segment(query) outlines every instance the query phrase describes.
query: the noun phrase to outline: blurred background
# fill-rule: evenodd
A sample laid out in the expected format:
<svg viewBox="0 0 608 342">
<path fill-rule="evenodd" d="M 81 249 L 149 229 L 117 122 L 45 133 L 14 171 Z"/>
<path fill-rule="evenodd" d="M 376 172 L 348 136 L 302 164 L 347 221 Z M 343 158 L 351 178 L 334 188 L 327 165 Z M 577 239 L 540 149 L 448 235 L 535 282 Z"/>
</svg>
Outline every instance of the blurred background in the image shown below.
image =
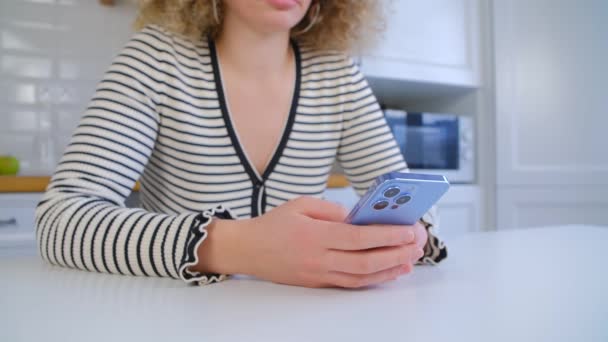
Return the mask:
<svg viewBox="0 0 608 342">
<path fill-rule="evenodd" d="M 387 29 L 373 50 L 355 53 L 355 58 L 370 82 L 412 170 L 445 174 L 454 185 L 440 203 L 442 233 L 448 240 L 468 232 L 578 223 L 608 225 L 608 97 L 604 88 L 608 75 L 608 1 L 600 0 L 380 0 L 386 5 Z M 7 175 L 0 177 L 0 241 L 23 241 L 31 238 L 33 230 L 33 210 L 99 80 L 113 57 L 133 33 L 131 26 L 136 10 L 132 1 L 60 0 L 0 0 L 0 172 Z M 325 197 L 351 206 L 357 199 L 337 169 Z M 129 205 L 137 205 L 136 194 Z"/>
</svg>

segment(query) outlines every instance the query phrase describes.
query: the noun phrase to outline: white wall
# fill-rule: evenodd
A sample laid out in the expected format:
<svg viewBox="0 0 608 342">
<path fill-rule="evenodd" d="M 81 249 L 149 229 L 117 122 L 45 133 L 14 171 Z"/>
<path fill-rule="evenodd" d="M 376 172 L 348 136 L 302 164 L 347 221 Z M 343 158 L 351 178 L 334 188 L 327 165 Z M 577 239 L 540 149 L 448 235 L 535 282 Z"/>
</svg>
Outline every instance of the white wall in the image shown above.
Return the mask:
<svg viewBox="0 0 608 342">
<path fill-rule="evenodd" d="M 37 174 L 46 175 L 51 173 L 92 95 L 96 85 L 113 57 L 132 34 L 131 26 L 135 13 L 133 2 L 121 1 L 114 7 L 103 7 L 95 0 L 0 0 L 0 154 L 14 154 L 22 161 L 22 174 Z"/>
</svg>

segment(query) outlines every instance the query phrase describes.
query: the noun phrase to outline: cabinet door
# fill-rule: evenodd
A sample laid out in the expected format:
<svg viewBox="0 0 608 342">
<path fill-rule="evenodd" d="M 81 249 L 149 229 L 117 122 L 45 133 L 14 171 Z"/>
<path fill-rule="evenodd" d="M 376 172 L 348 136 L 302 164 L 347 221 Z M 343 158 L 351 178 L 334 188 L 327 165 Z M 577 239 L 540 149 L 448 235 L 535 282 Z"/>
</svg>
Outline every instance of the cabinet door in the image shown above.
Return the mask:
<svg viewBox="0 0 608 342">
<path fill-rule="evenodd" d="M 362 69 L 367 76 L 468 86 L 477 86 L 478 82 L 479 9 L 479 0 L 398 0 L 386 3 L 386 30 L 375 48 L 362 55 Z"/>
<path fill-rule="evenodd" d="M 606 64 L 608 57 L 608 26 L 605 22 L 608 11 L 608 1 L 593 1 L 579 2 L 568 0 L 511 0 L 494 2 L 494 13 L 496 60 L 497 155 L 498 185 L 608 184 L 608 133 L 608 104 L 605 85 L 608 75 Z"/>
<path fill-rule="evenodd" d="M 452 186 L 446 195 L 442 198 L 438 204 L 438 208 L 440 217 L 440 225 L 439 235 L 447 239 L 462 235 L 466 233 L 480 231 L 481 213 L 482 214 L 479 188 L 476 186 L 458 185 L 460 186 Z"/>
<path fill-rule="evenodd" d="M 35 209 L 42 196 L 41 192 L 31 194 L 0 194 L 0 257 L 11 254 L 14 254 L 20 251 L 28 250 L 30 253 L 35 244 L 35 216 Z"/>
<path fill-rule="evenodd" d="M 581 223 L 594 224 L 608 224 L 608 156 L 607 152 L 608 103 L 606 99 L 605 82 L 608 77 L 608 69 L 605 62 L 608 58 L 608 28 L 605 24 L 608 7 L 607 1 L 587 1 L 583 3 L 566 0 L 494 1 L 494 19 L 496 72 L 497 150 L 497 221 L 499 228 L 525 227 Z"/>
<path fill-rule="evenodd" d="M 498 228 L 503 229 L 574 224 L 601 225 L 608 226 L 608 186 L 565 186 L 520 187 L 498 188 Z"/>
</svg>

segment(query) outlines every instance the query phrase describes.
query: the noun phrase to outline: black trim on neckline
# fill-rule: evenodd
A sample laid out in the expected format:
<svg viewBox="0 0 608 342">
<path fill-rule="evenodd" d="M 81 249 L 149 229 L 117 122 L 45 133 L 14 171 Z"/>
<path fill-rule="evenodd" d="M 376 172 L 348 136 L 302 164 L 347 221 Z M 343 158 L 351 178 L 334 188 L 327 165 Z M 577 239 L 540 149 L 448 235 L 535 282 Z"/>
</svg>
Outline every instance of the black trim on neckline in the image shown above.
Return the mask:
<svg viewBox="0 0 608 342">
<path fill-rule="evenodd" d="M 223 85 L 219 68 L 219 62 L 217 56 L 216 48 L 213 40 L 209 39 L 208 43 L 209 47 L 214 78 L 215 85 L 221 112 L 227 131 L 233 146 L 243 166 L 254 184 L 258 181 L 256 174 L 249 163 L 246 162 L 246 158 L 237 137 L 236 138 L 235 130 L 228 115 L 228 111 L 224 93 Z"/>
<path fill-rule="evenodd" d="M 291 134 L 299 102 L 301 83 L 301 58 L 299 46 L 293 39 L 291 43 L 294 52 L 296 72 L 295 82 L 290 109 L 287 120 L 278 145 L 273 154 L 263 173 L 260 180 L 256 172 L 246 156 L 238 138 L 228 111 L 220 70 L 219 61 L 216 48 L 214 41 L 210 38 L 208 43 L 213 71 L 215 85 L 221 112 L 224 123 L 233 146 L 253 185 L 253 189 L 251 201 L 251 217 L 259 216 L 265 212 L 266 196 L 266 191 L 260 193 L 260 189 L 273 171 L 282 155 Z M 258 209 L 258 197 L 262 195 L 262 208 Z"/>
</svg>

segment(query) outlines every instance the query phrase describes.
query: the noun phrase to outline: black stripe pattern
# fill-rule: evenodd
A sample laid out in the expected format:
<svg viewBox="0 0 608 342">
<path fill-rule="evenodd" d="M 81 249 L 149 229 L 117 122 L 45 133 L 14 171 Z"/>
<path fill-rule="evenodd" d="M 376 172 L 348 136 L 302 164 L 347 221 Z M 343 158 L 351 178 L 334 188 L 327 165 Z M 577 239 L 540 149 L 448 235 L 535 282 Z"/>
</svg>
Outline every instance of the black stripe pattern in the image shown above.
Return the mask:
<svg viewBox="0 0 608 342">
<path fill-rule="evenodd" d="M 374 96 L 365 79 L 351 59 L 339 53 L 321 53 L 292 43 L 296 57 L 297 74 L 292 108 L 279 145 L 264 175 L 258 175 L 246 159 L 232 128 L 223 93 L 219 66 L 212 41 L 194 42 L 157 26 L 149 26 L 134 35 L 114 61 L 100 83 L 56 170 L 44 197 L 36 210 L 37 238 L 42 257 L 53 264 L 98 272 L 180 278 L 187 282 L 205 284 L 225 279 L 223 275 L 195 274 L 187 268 L 197 263 L 196 250 L 206 237 L 206 227 L 214 217 L 233 219 L 255 217 L 301 195 L 322 197 L 332 165 L 337 158 L 357 192 L 363 194 L 374 178 L 388 171 L 407 171 L 407 167 Z M 124 202 L 138 178 L 141 182 L 141 209 L 126 208 Z"/>
</svg>

